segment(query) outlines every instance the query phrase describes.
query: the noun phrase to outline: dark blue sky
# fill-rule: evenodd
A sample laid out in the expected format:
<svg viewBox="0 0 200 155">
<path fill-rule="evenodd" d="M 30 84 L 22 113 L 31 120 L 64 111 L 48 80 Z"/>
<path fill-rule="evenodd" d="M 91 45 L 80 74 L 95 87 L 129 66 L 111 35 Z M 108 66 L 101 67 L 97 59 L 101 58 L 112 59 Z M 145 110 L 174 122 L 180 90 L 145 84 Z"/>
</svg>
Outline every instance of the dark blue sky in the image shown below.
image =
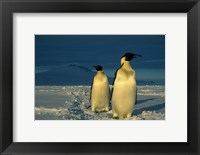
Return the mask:
<svg viewBox="0 0 200 155">
<path fill-rule="evenodd" d="M 102 65 L 105 69 L 110 70 L 116 70 L 120 65 L 120 60 L 121 56 L 128 52 L 134 53 L 143 55 L 142 57 L 137 59 L 133 59 L 131 63 L 133 68 L 136 70 L 145 70 L 145 74 L 149 75 L 148 70 L 152 73 L 152 70 L 158 70 L 157 74 L 160 78 L 164 78 L 165 61 L 165 35 L 35 35 L 35 57 L 36 67 L 43 66 L 54 66 L 65 65 L 71 63 L 78 63 L 90 68 L 91 70 L 93 65 Z"/>
<path fill-rule="evenodd" d="M 35 38 L 36 64 L 36 66 L 62 65 L 64 64 L 77 62 L 89 65 L 100 64 L 105 67 L 112 68 L 114 64 L 119 64 L 119 60 L 124 53 L 129 52 L 140 54 L 143 56 L 139 59 L 134 59 L 133 66 L 136 66 L 137 68 L 154 69 L 164 69 L 165 49 L 165 35 L 36 35 Z"/>
</svg>

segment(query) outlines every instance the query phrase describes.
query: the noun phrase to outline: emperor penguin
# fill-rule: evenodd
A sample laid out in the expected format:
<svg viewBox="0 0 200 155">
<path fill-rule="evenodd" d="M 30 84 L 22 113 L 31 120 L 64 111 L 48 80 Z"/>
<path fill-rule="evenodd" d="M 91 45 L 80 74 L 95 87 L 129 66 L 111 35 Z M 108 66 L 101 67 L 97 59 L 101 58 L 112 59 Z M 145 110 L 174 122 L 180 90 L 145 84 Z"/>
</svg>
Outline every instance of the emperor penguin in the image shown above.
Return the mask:
<svg viewBox="0 0 200 155">
<path fill-rule="evenodd" d="M 96 68 L 97 72 L 94 77 L 93 79 L 93 83 L 91 87 L 91 91 L 90 98 L 92 112 L 109 111 L 109 109 L 110 93 L 108 79 L 103 70 L 102 66 L 96 65 L 98 66 L 93 66 Z"/>
<path fill-rule="evenodd" d="M 130 118 L 132 115 L 133 110 L 136 100 L 136 76 L 135 72 L 132 67 L 131 68 L 130 61 L 134 58 L 141 57 L 141 55 L 131 53 L 127 53 L 121 57 L 121 67 L 116 71 L 114 83 L 113 88 L 111 101 L 112 107 L 113 118 L 120 118 L 118 119 Z"/>
</svg>

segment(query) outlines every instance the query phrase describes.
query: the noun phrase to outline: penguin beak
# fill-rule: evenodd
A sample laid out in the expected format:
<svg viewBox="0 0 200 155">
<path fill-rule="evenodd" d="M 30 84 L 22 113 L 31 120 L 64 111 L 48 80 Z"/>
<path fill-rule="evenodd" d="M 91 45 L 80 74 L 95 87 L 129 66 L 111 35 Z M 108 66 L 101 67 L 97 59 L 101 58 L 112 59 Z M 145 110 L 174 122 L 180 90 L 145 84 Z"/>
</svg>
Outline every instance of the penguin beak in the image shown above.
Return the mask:
<svg viewBox="0 0 200 155">
<path fill-rule="evenodd" d="M 125 55 L 126 58 L 125 59 L 126 61 L 130 61 L 134 58 L 137 58 L 142 56 L 138 54 L 129 53 Z"/>
<path fill-rule="evenodd" d="M 138 54 L 134 54 L 133 53 L 132 58 L 137 58 L 142 57 L 142 56 Z"/>
</svg>

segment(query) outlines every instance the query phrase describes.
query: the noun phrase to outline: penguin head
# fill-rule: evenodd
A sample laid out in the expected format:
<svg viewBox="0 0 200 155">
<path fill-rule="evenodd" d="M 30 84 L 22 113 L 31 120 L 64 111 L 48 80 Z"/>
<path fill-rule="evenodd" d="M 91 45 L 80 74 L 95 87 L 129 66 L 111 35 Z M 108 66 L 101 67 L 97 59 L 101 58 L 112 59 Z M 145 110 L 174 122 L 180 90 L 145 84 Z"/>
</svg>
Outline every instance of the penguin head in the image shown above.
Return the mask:
<svg viewBox="0 0 200 155">
<path fill-rule="evenodd" d="M 103 69 L 103 67 L 98 65 L 94 66 L 93 67 L 98 71 L 102 71 Z"/>
<path fill-rule="evenodd" d="M 121 64 L 125 62 L 123 61 L 130 61 L 134 58 L 137 58 L 142 56 L 138 54 L 128 53 L 127 53 L 123 55 L 121 59 Z"/>
</svg>

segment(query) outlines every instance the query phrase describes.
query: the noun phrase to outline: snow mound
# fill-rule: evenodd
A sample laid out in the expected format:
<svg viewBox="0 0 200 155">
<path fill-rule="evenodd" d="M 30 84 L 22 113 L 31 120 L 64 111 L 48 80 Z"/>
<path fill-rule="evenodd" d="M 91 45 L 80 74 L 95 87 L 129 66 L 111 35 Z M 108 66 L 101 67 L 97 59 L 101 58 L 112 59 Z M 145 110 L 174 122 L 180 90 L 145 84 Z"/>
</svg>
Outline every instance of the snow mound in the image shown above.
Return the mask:
<svg viewBox="0 0 200 155">
<path fill-rule="evenodd" d="M 138 86 L 137 89 L 137 94 L 140 95 L 156 96 L 160 96 L 164 97 L 165 95 L 165 87 L 163 86 Z"/>
<path fill-rule="evenodd" d="M 67 85 L 91 85 L 93 80 L 93 78 L 96 72 L 93 71 L 86 67 L 79 64 L 74 63 L 72 64 L 65 65 L 54 67 L 49 67 L 47 71 L 46 69 L 45 72 L 39 71 L 36 70 L 35 78 L 35 82 L 36 86 L 42 85 L 45 86 L 51 86 L 56 85 L 60 86 Z M 108 77 L 109 82 L 111 82 L 112 84 L 113 78 L 109 77 Z"/>
</svg>

